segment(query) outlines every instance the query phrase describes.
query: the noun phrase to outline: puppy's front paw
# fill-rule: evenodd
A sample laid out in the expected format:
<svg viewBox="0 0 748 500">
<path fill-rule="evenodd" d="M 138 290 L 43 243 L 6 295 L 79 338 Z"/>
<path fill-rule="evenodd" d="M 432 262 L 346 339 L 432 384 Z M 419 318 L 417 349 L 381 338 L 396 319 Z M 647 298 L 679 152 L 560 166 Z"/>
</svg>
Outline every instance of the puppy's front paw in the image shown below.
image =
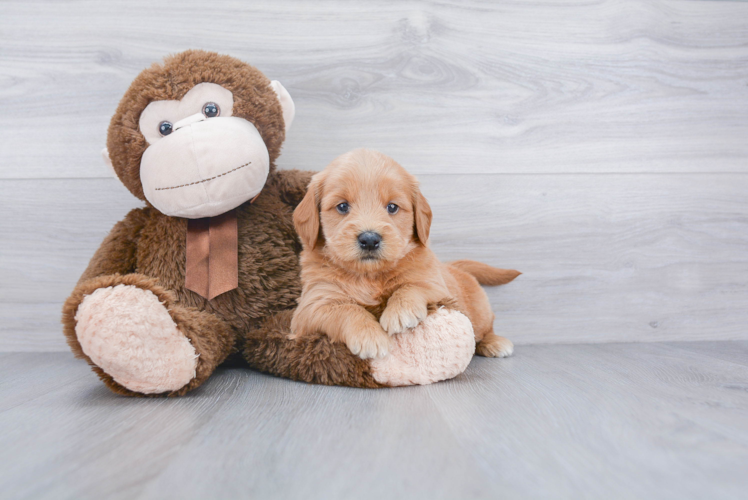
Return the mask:
<svg viewBox="0 0 748 500">
<path fill-rule="evenodd" d="M 390 337 L 377 325 L 363 328 L 363 329 L 347 337 L 346 344 L 349 349 L 354 355 L 358 355 L 361 359 L 382 358 L 388 354 L 390 347 Z"/>
<path fill-rule="evenodd" d="M 385 331 L 391 335 L 402 333 L 408 329 L 414 328 L 426 318 L 428 312 L 426 303 L 420 304 L 410 303 L 401 299 L 395 300 L 391 299 L 380 318 L 380 324 Z"/>
</svg>

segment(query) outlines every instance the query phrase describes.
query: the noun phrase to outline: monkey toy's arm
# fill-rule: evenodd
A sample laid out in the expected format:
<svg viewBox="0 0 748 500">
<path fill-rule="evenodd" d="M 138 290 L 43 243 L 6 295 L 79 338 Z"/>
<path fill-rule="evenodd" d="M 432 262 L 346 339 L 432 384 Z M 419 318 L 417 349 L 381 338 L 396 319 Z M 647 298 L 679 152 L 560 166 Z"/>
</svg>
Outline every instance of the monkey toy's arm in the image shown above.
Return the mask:
<svg viewBox="0 0 748 500">
<path fill-rule="evenodd" d="M 62 322 L 68 343 L 75 356 L 86 360 L 109 388 L 118 394 L 142 396 L 147 395 L 180 395 L 200 385 L 227 356 L 233 344 L 233 333 L 229 325 L 212 314 L 178 304 L 174 294 L 160 285 L 157 279 L 137 273 L 137 242 L 148 215 L 148 209 L 134 209 L 114 227 L 94 255 L 75 288 L 63 306 Z"/>
<path fill-rule="evenodd" d="M 317 172 L 295 170 L 278 170 L 274 175 L 274 182 L 278 188 L 283 202 L 294 208 L 299 204 L 305 195 L 312 176 Z"/>
<path fill-rule="evenodd" d="M 144 224 L 146 217 L 143 209 L 132 209 L 124 219 L 115 225 L 99 247 L 79 280 L 77 285 L 94 278 L 105 275 L 132 273 L 136 267 L 136 248 L 138 235 Z"/>
</svg>

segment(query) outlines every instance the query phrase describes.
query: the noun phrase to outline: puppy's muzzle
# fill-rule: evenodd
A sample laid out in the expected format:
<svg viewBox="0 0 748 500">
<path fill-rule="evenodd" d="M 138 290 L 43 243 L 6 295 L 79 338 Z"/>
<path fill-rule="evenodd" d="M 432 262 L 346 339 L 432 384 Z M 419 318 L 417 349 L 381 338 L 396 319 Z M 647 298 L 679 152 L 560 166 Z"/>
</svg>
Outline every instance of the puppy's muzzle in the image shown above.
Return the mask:
<svg viewBox="0 0 748 500">
<path fill-rule="evenodd" d="M 367 231 L 359 234 L 358 239 L 359 248 L 367 253 L 371 253 L 375 252 L 379 249 L 382 238 L 380 234 L 376 232 L 372 231 Z"/>
</svg>

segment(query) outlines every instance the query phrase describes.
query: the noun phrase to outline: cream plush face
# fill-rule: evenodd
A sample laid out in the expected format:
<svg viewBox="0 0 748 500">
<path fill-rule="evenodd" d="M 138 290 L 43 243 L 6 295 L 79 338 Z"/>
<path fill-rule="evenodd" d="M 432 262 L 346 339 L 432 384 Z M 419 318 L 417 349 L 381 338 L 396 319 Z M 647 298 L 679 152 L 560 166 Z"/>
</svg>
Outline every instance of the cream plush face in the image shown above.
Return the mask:
<svg viewBox="0 0 748 500">
<path fill-rule="evenodd" d="M 180 100 L 152 101 L 140 114 L 139 127 L 148 144 L 140 162 L 140 178 L 146 199 L 157 209 L 166 215 L 189 218 L 212 217 L 226 212 L 255 197 L 263 188 L 268 175 L 270 164 L 268 150 L 257 128 L 247 119 L 232 116 L 234 100 L 232 92 L 217 84 L 203 83 L 196 85 Z M 281 84 L 275 81 L 270 84 L 282 105 L 286 130 L 290 126 L 293 116 L 293 102 Z"/>
</svg>

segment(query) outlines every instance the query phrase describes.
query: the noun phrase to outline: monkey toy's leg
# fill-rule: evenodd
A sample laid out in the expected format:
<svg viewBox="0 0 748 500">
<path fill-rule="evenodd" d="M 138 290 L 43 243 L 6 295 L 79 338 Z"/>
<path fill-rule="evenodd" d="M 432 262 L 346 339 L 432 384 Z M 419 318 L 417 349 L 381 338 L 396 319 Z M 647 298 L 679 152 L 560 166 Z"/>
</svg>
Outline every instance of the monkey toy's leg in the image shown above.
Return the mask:
<svg viewBox="0 0 748 500">
<path fill-rule="evenodd" d="M 200 385 L 227 356 L 232 347 L 234 337 L 231 328 L 215 315 L 177 304 L 173 294 L 159 285 L 157 280 L 134 272 L 136 268 L 136 242 L 147 215 L 144 209 L 135 209 L 115 226 L 94 255 L 86 270 L 63 308 L 64 333 L 74 354 L 88 361 L 107 386 L 116 393 L 127 395 L 180 395 Z"/>
<path fill-rule="evenodd" d="M 159 286 L 155 280 L 138 274 L 100 276 L 79 284 L 64 306 L 63 321 L 68 342 L 76 355 L 87 360 L 108 387 L 116 393 L 127 395 L 181 395 L 200 385 L 226 357 L 232 348 L 234 337 L 230 326 L 213 314 L 175 304 L 173 294 Z"/>
</svg>

